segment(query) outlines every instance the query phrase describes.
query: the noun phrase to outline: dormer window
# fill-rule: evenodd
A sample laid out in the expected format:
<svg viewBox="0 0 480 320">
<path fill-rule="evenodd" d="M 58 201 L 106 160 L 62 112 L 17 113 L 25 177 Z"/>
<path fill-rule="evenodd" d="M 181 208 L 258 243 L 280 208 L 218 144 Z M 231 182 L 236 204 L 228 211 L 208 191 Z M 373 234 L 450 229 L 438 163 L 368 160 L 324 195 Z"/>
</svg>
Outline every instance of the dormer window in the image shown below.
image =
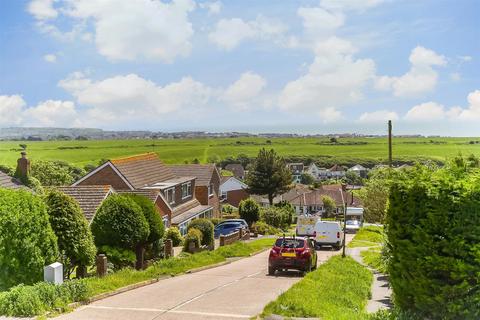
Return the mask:
<svg viewBox="0 0 480 320">
<path fill-rule="evenodd" d="M 190 197 L 192 194 L 192 189 L 191 182 L 187 182 L 189 183 L 183 183 L 182 186 L 182 199 L 184 199 Z"/>
<path fill-rule="evenodd" d="M 214 187 L 213 183 L 210 183 L 208 187 L 208 194 L 209 196 L 213 196 L 214 192 Z"/>
</svg>

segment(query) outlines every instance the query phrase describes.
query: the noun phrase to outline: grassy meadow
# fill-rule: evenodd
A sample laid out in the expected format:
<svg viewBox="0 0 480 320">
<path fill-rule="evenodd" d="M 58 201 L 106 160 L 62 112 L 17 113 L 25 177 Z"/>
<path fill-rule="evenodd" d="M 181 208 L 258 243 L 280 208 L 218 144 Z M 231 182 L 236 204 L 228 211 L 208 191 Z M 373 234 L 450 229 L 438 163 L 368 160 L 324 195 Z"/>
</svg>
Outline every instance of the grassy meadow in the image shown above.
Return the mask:
<svg viewBox="0 0 480 320">
<path fill-rule="evenodd" d="M 114 158 L 148 152 L 156 152 L 165 163 L 179 163 L 190 162 L 196 158 L 203 164 L 212 158 L 222 159 L 240 154 L 255 156 L 261 147 L 273 148 L 280 154 L 286 157 L 299 157 L 321 159 L 327 162 L 336 163 L 341 163 L 345 160 L 385 161 L 387 157 L 387 138 L 339 138 L 337 144 L 330 144 L 327 138 L 285 138 L 271 139 L 252 137 L 254 138 L 181 139 L 133 140 L 67 141 L 42 141 L 38 142 L 0 141 L 0 164 L 14 165 L 19 154 L 19 144 L 26 143 L 30 159 L 63 160 L 78 165 L 97 163 L 100 159 Z M 394 138 L 394 159 L 401 160 L 413 160 L 421 158 L 426 158 L 443 161 L 460 153 L 465 155 L 474 154 L 480 157 L 480 144 L 469 142 L 479 142 L 480 138 Z"/>
</svg>

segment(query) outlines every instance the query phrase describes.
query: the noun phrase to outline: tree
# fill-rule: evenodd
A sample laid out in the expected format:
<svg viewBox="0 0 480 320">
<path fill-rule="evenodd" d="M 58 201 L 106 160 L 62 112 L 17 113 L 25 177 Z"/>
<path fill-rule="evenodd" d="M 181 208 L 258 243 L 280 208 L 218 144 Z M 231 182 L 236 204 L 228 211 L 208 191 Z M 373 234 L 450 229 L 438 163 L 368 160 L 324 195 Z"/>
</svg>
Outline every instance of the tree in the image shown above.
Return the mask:
<svg viewBox="0 0 480 320">
<path fill-rule="evenodd" d="M 303 184 L 307 185 L 311 185 L 315 182 L 315 178 L 311 175 L 307 173 L 302 173 L 301 175 L 300 182 Z"/>
<path fill-rule="evenodd" d="M 263 195 L 267 195 L 270 205 L 273 205 L 273 198 L 278 195 L 287 192 L 291 187 L 292 178 L 290 170 L 286 166 L 285 161 L 280 157 L 276 153 L 272 148 L 269 152 L 263 147 L 259 152 L 251 167 L 248 172 L 246 180 L 251 194 Z"/>
<path fill-rule="evenodd" d="M 51 190 L 45 198 L 50 223 L 54 232 L 57 237 L 57 242 L 64 268 L 64 275 L 68 279 L 75 268 L 78 267 L 77 273 L 80 277 L 85 276 L 85 267 L 94 263 L 96 249 L 88 223 L 83 214 L 77 202 L 69 196 L 55 190 Z"/>
<path fill-rule="evenodd" d="M 239 205 L 239 213 L 240 217 L 246 221 L 249 226 L 253 225 L 252 224 L 260 219 L 260 207 L 257 203 L 256 201 L 251 198 L 247 198 L 249 199 L 242 200 Z"/>
<path fill-rule="evenodd" d="M 29 284 L 35 283 L 43 279 L 43 266 L 53 263 L 58 256 L 57 239 L 49 223 L 46 205 L 40 197 L 26 191 L 17 191 L 6 189 L 0 189 L 0 291 L 20 283 Z"/>
<path fill-rule="evenodd" d="M 72 165 L 64 161 L 36 161 L 32 163 L 31 170 L 31 176 L 32 176 L 39 180 L 42 185 L 47 186 L 58 186 L 69 185 L 82 177 L 86 174 L 85 170 Z"/>
<path fill-rule="evenodd" d="M 137 251 L 137 267 L 144 262 L 140 260 L 143 258 L 143 245 L 148 238 L 149 234 L 149 225 L 144 215 L 141 207 L 131 198 L 119 195 L 111 195 L 104 201 L 98 210 L 91 224 L 91 228 L 97 247 L 104 245 L 123 248 Z"/>
<path fill-rule="evenodd" d="M 336 205 L 335 201 L 329 196 L 325 195 L 321 197 L 323 205 L 323 206 L 325 213 L 327 217 L 333 217 L 336 211 Z"/>
<path fill-rule="evenodd" d="M 27 145 L 25 144 L 19 144 L 20 148 L 24 151 L 27 149 Z"/>
<path fill-rule="evenodd" d="M 345 175 L 344 179 L 347 184 L 354 185 L 363 185 L 363 180 L 356 172 L 352 171 L 347 171 L 345 174 Z"/>
</svg>

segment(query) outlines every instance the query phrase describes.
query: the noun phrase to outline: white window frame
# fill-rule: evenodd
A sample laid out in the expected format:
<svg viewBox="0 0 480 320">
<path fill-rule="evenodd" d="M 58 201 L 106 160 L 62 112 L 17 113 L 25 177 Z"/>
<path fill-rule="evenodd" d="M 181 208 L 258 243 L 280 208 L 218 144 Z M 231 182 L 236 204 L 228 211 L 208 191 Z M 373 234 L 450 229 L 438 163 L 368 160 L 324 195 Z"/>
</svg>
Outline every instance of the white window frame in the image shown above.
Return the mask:
<svg viewBox="0 0 480 320">
<path fill-rule="evenodd" d="M 187 182 L 182 184 L 182 200 L 188 198 L 192 196 L 192 191 L 191 182 Z M 184 188 L 186 189 L 186 194 L 183 192 L 185 191 Z"/>
<path fill-rule="evenodd" d="M 210 197 L 214 195 L 214 188 L 213 183 L 210 183 L 208 186 L 208 196 Z"/>
<path fill-rule="evenodd" d="M 165 190 L 165 197 L 168 203 L 171 204 L 175 204 L 175 187 L 172 187 Z M 171 200 L 169 200 L 169 193 L 171 190 Z"/>
</svg>

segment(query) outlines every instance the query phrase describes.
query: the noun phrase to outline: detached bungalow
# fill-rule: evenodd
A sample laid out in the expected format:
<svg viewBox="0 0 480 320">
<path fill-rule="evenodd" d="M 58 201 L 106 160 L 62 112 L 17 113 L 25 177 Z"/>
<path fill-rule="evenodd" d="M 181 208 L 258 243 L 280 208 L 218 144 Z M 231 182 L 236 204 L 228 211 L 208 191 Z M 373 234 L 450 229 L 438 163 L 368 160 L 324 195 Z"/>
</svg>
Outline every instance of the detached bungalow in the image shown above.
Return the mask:
<svg viewBox="0 0 480 320">
<path fill-rule="evenodd" d="M 235 207 L 238 207 L 240 202 L 245 199 L 249 198 L 249 193 L 247 192 L 248 186 L 244 183 L 235 177 L 231 176 L 229 177 L 222 177 L 220 188 L 220 192 L 223 203 L 227 203 Z"/>
<path fill-rule="evenodd" d="M 166 226 L 174 225 L 178 226 L 182 234 L 185 234 L 187 225 L 192 219 L 208 217 L 209 218 L 213 217 L 213 207 L 209 205 L 202 205 L 195 197 L 196 176 L 181 176 L 177 177 L 169 167 L 163 164 L 155 153 L 148 153 L 139 155 L 111 160 L 100 166 L 72 185 L 75 186 L 111 185 L 117 192 L 125 192 L 140 193 L 148 190 L 152 200 L 155 199 L 155 203 L 166 222 Z"/>
</svg>

